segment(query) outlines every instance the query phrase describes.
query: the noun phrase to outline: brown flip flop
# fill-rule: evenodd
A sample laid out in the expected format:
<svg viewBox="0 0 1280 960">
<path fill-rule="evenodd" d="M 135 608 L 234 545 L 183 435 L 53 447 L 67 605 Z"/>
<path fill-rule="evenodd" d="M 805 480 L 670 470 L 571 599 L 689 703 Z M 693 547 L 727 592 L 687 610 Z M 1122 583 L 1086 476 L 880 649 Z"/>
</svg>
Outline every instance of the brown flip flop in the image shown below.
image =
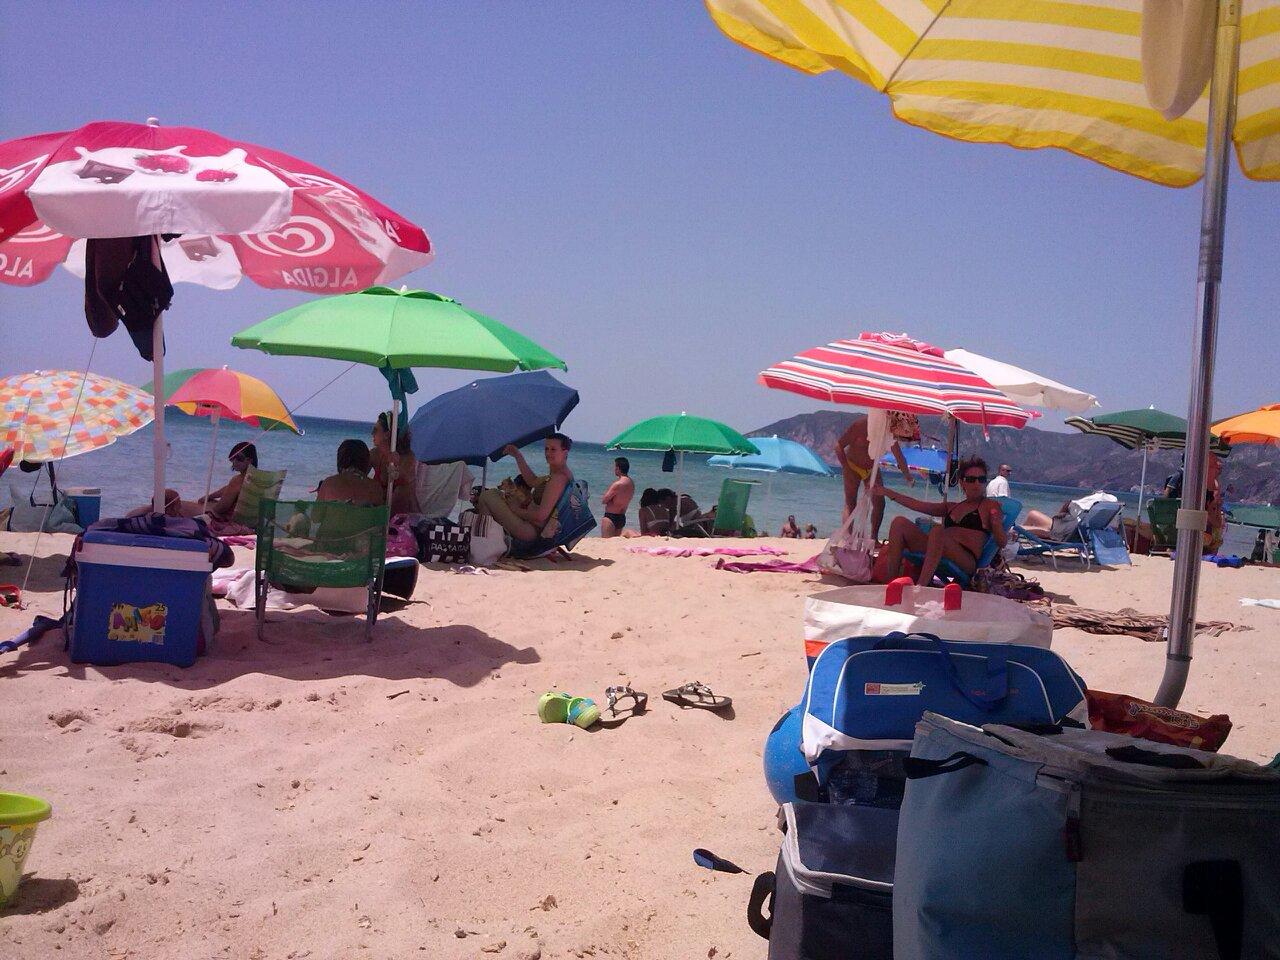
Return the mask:
<svg viewBox="0 0 1280 960">
<path fill-rule="evenodd" d="M 716 711 L 727 709 L 732 706 L 732 698 L 714 694 L 710 687 L 697 681 L 692 681 L 672 690 L 664 691 L 662 698 L 683 708 L 698 708 Z"/>
</svg>

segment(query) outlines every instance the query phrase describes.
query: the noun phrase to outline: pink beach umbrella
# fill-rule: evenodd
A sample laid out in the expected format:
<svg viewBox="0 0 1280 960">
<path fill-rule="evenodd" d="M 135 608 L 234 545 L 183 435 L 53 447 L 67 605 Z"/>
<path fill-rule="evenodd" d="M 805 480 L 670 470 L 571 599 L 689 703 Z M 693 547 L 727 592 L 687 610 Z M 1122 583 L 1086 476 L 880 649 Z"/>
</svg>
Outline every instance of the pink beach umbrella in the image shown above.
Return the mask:
<svg viewBox="0 0 1280 960">
<path fill-rule="evenodd" d="M 423 230 L 346 181 L 290 155 L 191 127 L 162 127 L 153 118 L 146 123 L 94 122 L 75 130 L 43 134 L 0 143 L 0 282 L 22 286 L 40 283 L 60 264 L 81 277 L 85 273 L 86 239 L 155 238 L 150 248 L 154 266 L 161 260 L 170 280 L 221 289 L 234 287 L 243 276 L 264 287 L 331 295 L 391 282 L 429 262 L 434 251 Z M 155 509 L 163 510 L 163 409 L 155 417 Z M 155 394 L 162 393 L 163 330 L 158 318 L 151 331 Z"/>
<path fill-rule="evenodd" d="M 864 333 L 857 339 L 844 339 L 807 350 L 760 373 L 759 381 L 767 387 L 789 391 L 822 401 L 923 415 L 948 415 L 961 422 L 984 426 L 1023 427 L 1032 416 L 981 376 L 945 356 L 941 349 L 902 334 Z"/>
</svg>

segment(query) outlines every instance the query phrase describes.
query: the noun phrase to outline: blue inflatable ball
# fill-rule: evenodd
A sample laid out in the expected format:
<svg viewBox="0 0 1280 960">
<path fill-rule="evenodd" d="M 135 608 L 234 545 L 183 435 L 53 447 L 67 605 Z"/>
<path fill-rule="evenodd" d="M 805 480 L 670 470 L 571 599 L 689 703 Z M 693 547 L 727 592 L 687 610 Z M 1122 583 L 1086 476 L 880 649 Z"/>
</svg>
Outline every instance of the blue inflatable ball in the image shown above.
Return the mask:
<svg viewBox="0 0 1280 960">
<path fill-rule="evenodd" d="M 797 801 L 794 778 L 810 772 L 801 749 L 803 704 L 799 704 L 780 717 L 767 738 L 763 754 L 765 778 L 770 793 L 779 804 Z"/>
</svg>

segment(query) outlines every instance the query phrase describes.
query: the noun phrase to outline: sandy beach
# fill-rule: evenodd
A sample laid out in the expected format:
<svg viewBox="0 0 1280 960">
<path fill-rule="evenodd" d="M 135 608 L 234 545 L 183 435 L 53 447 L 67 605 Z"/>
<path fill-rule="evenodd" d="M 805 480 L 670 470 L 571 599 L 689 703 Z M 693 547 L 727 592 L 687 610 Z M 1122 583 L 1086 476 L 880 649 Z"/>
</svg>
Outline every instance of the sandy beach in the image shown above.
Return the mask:
<svg viewBox="0 0 1280 960">
<path fill-rule="evenodd" d="M 763 740 L 778 715 L 797 700 L 806 674 L 800 634 L 802 598 L 827 586 L 809 574 L 727 574 L 706 558 L 656 558 L 629 553 L 624 542 L 592 539 L 573 561 L 470 576 L 424 567 L 413 601 L 385 614 L 370 645 L 356 622 L 310 610 L 272 613 L 265 644 L 254 637 L 252 614 L 225 605 L 217 646 L 191 669 L 146 665 L 97 668 L 69 664 L 58 633 L 0 660 L 1 784 L 51 800 L 56 815 L 40 828 L 22 891 L 0 922 L 0 955 L 18 960 L 56 956 L 145 960 L 178 958 L 613 957 L 643 960 L 764 957 L 765 947 L 743 921 L 751 877 L 711 874 L 692 863 L 691 849 L 705 846 L 753 871 L 772 869 L 779 840 L 760 765 Z M 1185 709 L 1229 713 L 1236 724 L 1224 751 L 1266 762 L 1280 749 L 1275 719 L 1280 681 L 1279 611 L 1238 605 L 1239 596 L 1280 596 L 1280 570 L 1221 570 L 1205 565 L 1199 615 L 1253 627 L 1198 642 Z M 1057 597 L 1096 608 L 1165 612 L 1172 563 L 1143 556 L 1132 568 L 1084 572 L 1074 563 L 1030 570 Z M 1054 645 L 1094 688 L 1152 696 L 1161 671 L 1164 645 L 1064 629 Z M 602 699 L 606 684 L 628 682 L 651 695 L 649 711 L 609 730 L 538 724 L 536 697 L 551 687 Z M 0 637 L 16 634 L 37 613 L 61 614 L 61 565 L 70 537 L 44 536 L 23 612 L 0 608 Z M 680 710 L 659 697 L 662 690 L 696 678 L 735 698 L 732 716 Z M 0 534 L 0 548 L 27 554 L 35 535 Z M 815 551 L 814 543 L 770 540 L 799 559 Z"/>
</svg>

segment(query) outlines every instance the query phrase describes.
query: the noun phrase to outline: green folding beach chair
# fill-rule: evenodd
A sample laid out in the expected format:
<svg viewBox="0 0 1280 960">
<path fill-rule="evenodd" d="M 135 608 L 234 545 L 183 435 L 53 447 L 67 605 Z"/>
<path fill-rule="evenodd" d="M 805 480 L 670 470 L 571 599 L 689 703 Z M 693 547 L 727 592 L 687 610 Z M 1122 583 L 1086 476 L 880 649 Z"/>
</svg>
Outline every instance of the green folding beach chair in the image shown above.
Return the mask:
<svg viewBox="0 0 1280 960">
<path fill-rule="evenodd" d="M 386 506 L 366 507 L 331 501 L 282 501 L 263 499 L 257 521 L 255 602 L 258 636 L 262 639 L 267 591 L 271 584 L 288 589 L 327 587 L 363 587 L 367 589 L 366 638 L 370 638 L 380 605 L 387 536 L 388 514 Z"/>
<path fill-rule="evenodd" d="M 752 486 L 758 485 L 759 481 L 726 478 L 723 482 L 714 516 L 705 516 L 682 522 L 675 535 L 680 536 L 741 536 Z"/>
<path fill-rule="evenodd" d="M 258 522 L 260 504 L 266 499 L 278 499 L 287 471 L 266 471 L 251 467 L 246 472 L 231 519 L 236 522 L 248 527 L 255 527 Z"/>
<path fill-rule="evenodd" d="M 1147 506 L 1152 538 L 1151 551 L 1159 550 L 1170 551 L 1176 548 L 1177 533 L 1176 526 L 1176 515 L 1182 501 L 1172 498 L 1157 498 L 1150 501 Z"/>
</svg>

